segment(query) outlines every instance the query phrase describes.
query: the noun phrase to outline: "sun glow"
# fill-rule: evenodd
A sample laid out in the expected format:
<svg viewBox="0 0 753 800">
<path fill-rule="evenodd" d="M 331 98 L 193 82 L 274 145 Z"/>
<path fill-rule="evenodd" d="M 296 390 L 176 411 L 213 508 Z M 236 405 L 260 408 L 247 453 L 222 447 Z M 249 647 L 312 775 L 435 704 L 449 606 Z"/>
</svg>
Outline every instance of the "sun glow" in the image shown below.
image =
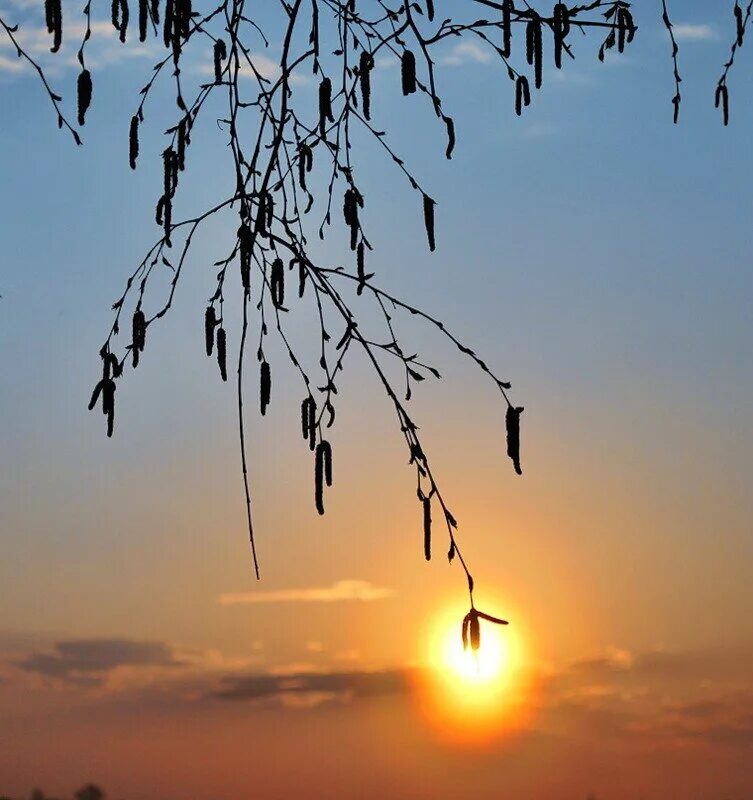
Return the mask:
<svg viewBox="0 0 753 800">
<path fill-rule="evenodd" d="M 496 738 L 517 729 L 527 716 L 529 690 L 522 637 L 519 624 L 502 627 L 481 621 L 480 648 L 475 652 L 469 647 L 464 650 L 461 635 L 461 621 L 465 612 L 453 609 L 439 617 L 430 630 L 425 645 L 432 676 L 427 682 L 423 706 L 427 716 L 443 737 L 462 743 L 473 744 Z"/>
</svg>

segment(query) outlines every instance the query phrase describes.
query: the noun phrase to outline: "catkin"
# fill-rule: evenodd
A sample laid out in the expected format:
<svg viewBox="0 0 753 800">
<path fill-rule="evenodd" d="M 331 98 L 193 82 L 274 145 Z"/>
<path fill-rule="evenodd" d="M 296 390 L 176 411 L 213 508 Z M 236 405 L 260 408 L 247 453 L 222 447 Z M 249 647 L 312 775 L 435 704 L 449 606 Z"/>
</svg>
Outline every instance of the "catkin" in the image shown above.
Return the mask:
<svg viewBox="0 0 753 800">
<path fill-rule="evenodd" d="M 357 250 L 357 274 L 358 280 L 357 295 L 361 295 L 365 286 L 366 279 L 365 268 L 365 246 L 362 240 L 358 245 Z"/>
<path fill-rule="evenodd" d="M 243 222 L 238 230 L 239 246 L 239 255 L 242 284 L 246 292 L 250 291 L 250 278 L 252 254 L 254 243 L 254 236 L 250 228 L 246 222 Z"/>
<path fill-rule="evenodd" d="M 159 0 L 151 0 L 151 10 L 152 20 L 155 25 L 159 23 Z"/>
<path fill-rule="evenodd" d="M 737 0 L 736 1 L 734 9 L 734 14 L 736 22 L 736 36 L 737 46 L 741 47 L 743 44 L 745 29 L 744 19 L 742 9 Z"/>
<path fill-rule="evenodd" d="M 430 251 L 435 251 L 436 246 L 434 224 L 434 211 L 435 201 L 424 193 L 423 198 L 423 206 L 424 220 L 429 246 Z"/>
<path fill-rule="evenodd" d="M 535 80 L 536 89 L 541 88 L 542 82 L 543 65 L 542 44 L 542 29 L 540 19 L 533 19 L 527 23 L 526 32 L 526 55 L 528 64 L 534 66 Z"/>
<path fill-rule="evenodd" d="M 433 0 L 426 0 L 427 13 L 427 17 L 430 22 L 434 19 L 435 12 Z"/>
<path fill-rule="evenodd" d="M 107 436 L 112 438 L 114 425 L 114 412 L 116 383 L 111 379 L 104 379 L 102 383 L 103 413 L 107 416 Z"/>
<path fill-rule="evenodd" d="M 350 244 L 351 250 L 356 250 L 359 229 L 358 208 L 363 207 L 364 203 L 363 198 L 357 190 L 351 187 L 346 190 L 343 203 L 343 212 L 345 223 L 349 226 L 351 233 Z"/>
<path fill-rule="evenodd" d="M 174 0 L 166 0 L 163 31 L 163 41 L 166 48 L 170 47 L 172 42 L 174 21 L 173 19 L 175 3 Z"/>
<path fill-rule="evenodd" d="M 374 60 L 370 52 L 363 50 L 360 56 L 359 65 L 359 80 L 361 89 L 363 110 L 364 116 L 367 120 L 371 119 L 370 109 L 371 93 L 371 88 L 370 73 L 374 66 Z"/>
<path fill-rule="evenodd" d="M 324 139 L 326 131 L 326 125 L 327 121 L 334 122 L 331 102 L 332 86 L 330 78 L 325 78 L 320 82 L 319 93 L 319 124 L 320 136 Z"/>
<path fill-rule="evenodd" d="M 407 49 L 403 53 L 401 60 L 401 69 L 402 91 L 404 97 L 416 91 L 416 61 L 414 53 Z"/>
<path fill-rule="evenodd" d="M 78 123 L 83 126 L 85 123 L 85 116 L 91 102 L 93 85 L 90 70 L 84 69 L 79 74 L 77 82 L 78 118 Z"/>
<path fill-rule="evenodd" d="M 215 328 L 217 324 L 216 315 L 214 307 L 211 305 L 207 307 L 205 314 L 205 346 L 206 354 L 209 358 L 213 353 L 215 334 Z"/>
<path fill-rule="evenodd" d="M 302 259 L 298 261 L 299 269 L 299 287 L 298 294 L 301 299 L 304 295 L 305 290 L 306 274 L 306 269 L 304 261 Z"/>
<path fill-rule="evenodd" d="M 511 16 L 514 9 L 513 0 L 503 0 L 502 10 L 503 22 L 502 26 L 503 34 L 503 45 L 502 49 L 504 58 L 508 58 L 511 54 L 512 22 Z"/>
<path fill-rule="evenodd" d="M 455 144 L 455 133 L 454 122 L 451 117 L 443 115 L 442 119 L 445 123 L 447 132 L 448 142 L 445 155 L 447 159 L 451 159 Z"/>
<path fill-rule="evenodd" d="M 61 4 L 60 0 L 45 0 L 45 14 L 48 33 L 53 34 L 53 45 L 50 52 L 57 53 L 62 43 L 62 17 Z"/>
<path fill-rule="evenodd" d="M 214 45 L 214 65 L 215 83 L 220 84 L 222 80 L 222 63 L 227 57 L 227 50 L 224 40 L 218 39 Z"/>
<path fill-rule="evenodd" d="M 132 350 L 133 364 L 134 368 L 138 366 L 140 353 L 143 352 L 145 343 L 146 323 L 144 312 L 140 308 L 135 311 L 132 320 Z"/>
<path fill-rule="evenodd" d="M 729 98 L 726 83 L 719 83 L 716 90 L 715 97 L 715 106 L 717 109 L 721 106 L 723 114 L 723 122 L 726 127 L 729 123 Z"/>
<path fill-rule="evenodd" d="M 566 4 L 562 2 L 558 2 L 554 7 L 553 16 L 554 44 L 554 51 L 555 65 L 557 69 L 562 69 L 562 55 L 564 42 L 570 31 L 569 10 Z"/>
<path fill-rule="evenodd" d="M 310 396 L 303 401 L 301 408 L 301 421 L 303 438 L 309 442 L 310 451 L 314 451 L 316 447 L 316 401 Z"/>
<path fill-rule="evenodd" d="M 131 120 L 129 134 L 129 162 L 131 169 L 136 169 L 136 164 L 139 152 L 139 141 L 138 137 L 139 119 L 138 115 L 134 115 Z"/>
<path fill-rule="evenodd" d="M 271 371 L 269 363 L 265 360 L 261 362 L 260 371 L 260 411 L 263 417 L 264 416 L 270 401 L 271 393 Z"/>
<path fill-rule="evenodd" d="M 475 610 L 471 612 L 469 622 L 469 637 L 471 649 L 475 652 L 479 650 L 480 646 L 480 624 L 478 615 Z"/>
<path fill-rule="evenodd" d="M 217 347 L 217 360 L 222 380 L 227 382 L 226 353 L 226 333 L 224 327 L 220 327 L 217 331 L 216 343 Z"/>
<path fill-rule="evenodd" d="M 523 75 L 519 75 L 516 80 L 515 93 L 515 109 L 518 116 L 522 116 L 522 107 L 530 105 L 530 88 L 527 78 Z"/>
<path fill-rule="evenodd" d="M 284 297 L 285 293 L 284 282 L 284 265 L 282 260 L 278 256 L 272 264 L 271 271 L 270 287 L 273 303 L 278 310 L 284 306 Z"/>
<path fill-rule="evenodd" d="M 515 470 L 518 475 L 522 475 L 522 470 L 520 464 L 520 417 L 524 407 L 514 407 L 510 404 L 507 409 L 506 416 L 507 453 L 513 462 Z"/>
<path fill-rule="evenodd" d="M 140 42 L 144 42 L 146 40 L 147 32 L 148 17 L 149 13 L 147 0 L 139 0 L 139 38 Z"/>
<path fill-rule="evenodd" d="M 431 501 L 428 497 L 423 499 L 423 521 L 424 543 L 424 554 L 426 561 L 431 561 L 431 526 L 432 522 L 431 513 Z"/>
<path fill-rule="evenodd" d="M 300 145 L 298 162 L 299 176 L 299 181 L 302 188 L 307 192 L 306 179 L 306 173 L 310 172 L 313 166 L 313 153 L 311 147 L 304 143 Z"/>
<path fill-rule="evenodd" d="M 323 501 L 323 492 L 324 482 L 328 486 L 332 486 L 332 452 L 330 444 L 325 440 L 323 440 L 317 445 L 315 457 L 315 500 L 317 511 L 322 516 L 325 512 Z"/>
</svg>

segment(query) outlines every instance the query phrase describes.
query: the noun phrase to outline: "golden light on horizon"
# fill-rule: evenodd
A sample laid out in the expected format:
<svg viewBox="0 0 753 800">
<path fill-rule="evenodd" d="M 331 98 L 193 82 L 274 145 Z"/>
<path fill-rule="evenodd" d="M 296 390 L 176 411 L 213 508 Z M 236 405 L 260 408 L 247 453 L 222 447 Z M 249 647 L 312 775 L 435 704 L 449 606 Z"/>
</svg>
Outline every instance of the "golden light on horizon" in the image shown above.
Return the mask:
<svg viewBox="0 0 753 800">
<path fill-rule="evenodd" d="M 529 695 L 527 657 L 521 630 L 513 624 L 503 627 L 482 622 L 480 648 L 475 652 L 469 647 L 464 650 L 461 635 L 461 621 L 465 612 L 454 608 L 440 614 L 431 627 L 425 642 L 425 656 L 431 668 L 422 698 L 423 711 L 441 737 L 458 744 L 475 745 L 515 732 L 527 717 Z"/>
</svg>

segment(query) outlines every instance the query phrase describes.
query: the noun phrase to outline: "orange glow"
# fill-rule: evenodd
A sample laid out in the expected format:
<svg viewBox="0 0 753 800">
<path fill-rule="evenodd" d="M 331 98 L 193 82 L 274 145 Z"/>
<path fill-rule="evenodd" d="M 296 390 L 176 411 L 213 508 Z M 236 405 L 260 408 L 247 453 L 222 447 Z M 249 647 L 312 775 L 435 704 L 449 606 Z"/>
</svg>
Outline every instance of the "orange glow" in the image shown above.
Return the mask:
<svg viewBox="0 0 753 800">
<path fill-rule="evenodd" d="M 463 649 L 461 637 L 461 621 L 466 611 L 454 608 L 440 615 L 430 628 L 425 643 L 425 656 L 432 670 L 421 695 L 422 710 L 442 738 L 458 744 L 476 745 L 508 735 L 519 729 L 527 719 L 530 702 L 529 669 L 520 625 L 499 626 L 481 621 L 481 645 L 478 652 Z"/>
</svg>

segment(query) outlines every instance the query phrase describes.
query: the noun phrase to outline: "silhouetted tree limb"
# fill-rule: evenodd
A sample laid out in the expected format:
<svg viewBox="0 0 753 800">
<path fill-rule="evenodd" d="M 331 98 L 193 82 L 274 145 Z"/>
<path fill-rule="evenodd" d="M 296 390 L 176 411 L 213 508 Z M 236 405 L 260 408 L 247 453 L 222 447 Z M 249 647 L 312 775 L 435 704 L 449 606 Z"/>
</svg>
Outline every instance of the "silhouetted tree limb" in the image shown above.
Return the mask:
<svg viewBox="0 0 753 800">
<path fill-rule="evenodd" d="M 407 102 L 426 101 L 446 139 L 445 156 L 451 159 L 456 140 L 455 124 L 440 98 L 439 47 L 470 36 L 497 59 L 510 83 L 512 106 L 519 116 L 532 101 L 532 88 L 542 88 L 544 59 L 551 56 L 557 70 L 574 57 L 572 32 L 599 36 L 599 61 L 612 49 L 623 53 L 638 32 L 629 1 L 599 0 L 581 4 L 499 1 L 389 3 L 385 0 L 279 0 L 265 4 L 265 11 L 279 17 L 266 32 L 247 0 L 211 0 L 200 13 L 189 0 L 138 0 L 133 16 L 126 0 L 113 0 L 111 20 L 122 42 L 137 24 L 139 41 L 160 37 L 167 53 L 155 64 L 128 125 L 128 160 L 134 170 L 140 159 L 139 137 L 155 85 L 171 82 L 178 111 L 162 154 L 163 188 L 154 214 L 161 233 L 129 278 L 114 307 L 114 322 L 101 348 L 102 372 L 89 406 L 102 406 L 109 436 L 114 432 L 115 391 L 129 357 L 136 368 L 155 324 L 169 312 L 195 237 L 206 222 L 220 215 L 234 216 L 237 232 L 219 253 L 215 288 L 203 311 L 206 355 L 217 359 L 221 380 L 228 380 L 228 342 L 237 339 L 236 384 L 241 462 L 249 534 L 256 574 L 258 570 L 246 449 L 244 387 L 252 326 L 257 326 L 256 354 L 262 416 L 274 398 L 274 368 L 266 347 L 269 336 L 276 333 L 299 378 L 301 389 L 301 431 L 314 457 L 315 507 L 322 514 L 334 475 L 333 452 L 326 433 L 335 421 L 338 384 L 349 352 L 360 352 L 370 365 L 392 406 L 416 476 L 416 493 L 422 509 L 424 556 L 431 559 L 434 517 L 438 511 L 446 529 L 449 561 L 457 560 L 466 575 L 471 608 L 463 623 L 463 640 L 478 648 L 480 622 L 505 623 L 474 608 L 474 581 L 459 544 L 456 521 L 443 494 L 408 406 L 415 384 L 441 373 L 407 348 L 395 332 L 395 314 L 413 316 L 433 326 L 490 378 L 504 401 L 507 452 L 520 475 L 520 407 L 511 403 L 509 382 L 498 377 L 479 356 L 429 313 L 379 287 L 366 263 L 373 247 L 365 228 L 368 206 L 358 178 L 353 136 L 356 129 L 375 142 L 416 194 L 429 249 L 435 250 L 437 203 L 402 159 L 376 120 L 372 74 L 384 57 L 400 63 L 399 87 Z M 234 189 L 225 196 L 213 198 L 202 213 L 181 220 L 174 212 L 191 145 L 192 130 L 210 98 L 220 95 L 225 109 L 217 124 L 227 149 Z M 339 214 L 349 239 L 350 268 L 318 264 L 312 257 L 306 233 L 312 226 L 322 239 Z M 313 374 L 287 334 L 287 317 L 306 309 L 306 296 L 318 330 L 314 345 L 318 366 Z M 85 31 L 77 56 L 81 70 L 77 79 L 78 123 L 83 125 L 94 98 L 95 82 L 86 65 L 85 48 L 92 35 L 90 1 L 83 8 Z M 753 0 L 744 8 L 734 2 L 735 40 L 716 91 L 716 102 L 728 122 L 727 78 L 748 27 Z M 36 72 L 55 109 L 59 123 L 80 143 L 79 133 L 67 120 L 41 68 L 19 44 L 16 27 L 0 21 L 17 52 Z M 674 121 L 678 122 L 681 100 L 678 48 L 666 0 L 658 7 L 670 40 L 674 86 Z M 181 68 L 189 51 L 212 64 L 211 79 L 188 86 Z M 280 43 L 276 73 L 264 75 L 253 57 L 255 41 Z M 63 37 L 61 0 L 44 0 L 45 19 L 55 53 Z M 354 297 L 369 298 L 383 327 L 377 332 L 356 309 Z M 242 324 L 235 334 L 226 327 L 225 302 L 232 297 L 240 302 Z M 313 75 L 317 91 L 296 92 L 295 80 Z M 166 294 L 160 297 L 154 279 L 168 269 L 171 276 Z M 125 319 L 131 336 L 125 344 L 119 338 Z M 388 365 L 400 366 L 399 386 Z M 240 77 L 251 77 L 251 92 Z"/>
</svg>

